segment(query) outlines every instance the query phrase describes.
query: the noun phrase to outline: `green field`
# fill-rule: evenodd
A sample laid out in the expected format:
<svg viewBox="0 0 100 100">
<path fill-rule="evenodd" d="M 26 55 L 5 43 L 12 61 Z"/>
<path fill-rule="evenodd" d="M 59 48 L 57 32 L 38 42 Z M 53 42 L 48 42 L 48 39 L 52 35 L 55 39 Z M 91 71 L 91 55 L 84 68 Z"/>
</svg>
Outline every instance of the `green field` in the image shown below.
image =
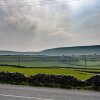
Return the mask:
<svg viewBox="0 0 100 100">
<path fill-rule="evenodd" d="M 83 58 L 80 56 L 73 56 L 75 57 L 71 56 L 52 56 L 36 55 L 32 56 L 34 55 L 0 55 L 0 64 L 3 65 L 15 65 L 19 66 L 32 67 L 68 67 L 81 68 L 85 68 L 85 62 L 84 58 Z M 87 58 L 86 62 L 86 66 L 87 68 L 96 69 L 100 69 L 100 61 L 99 56 L 91 55 L 92 56 L 86 55 L 85 57 Z"/>
<path fill-rule="evenodd" d="M 94 75 L 99 74 L 100 74 L 100 61 L 98 60 L 87 60 L 86 63 L 86 70 L 85 67 L 85 61 L 83 60 L 73 60 L 72 58 L 69 60 L 63 60 L 61 55 L 61 57 L 51 57 L 45 56 L 47 57 L 43 56 L 24 56 L 26 55 L 20 56 L 9 56 L 5 55 L 7 56 L 0 56 L 0 71 L 17 72 L 19 72 L 29 76 L 30 75 L 34 75 L 39 73 L 52 74 L 57 74 L 70 75 L 75 77 L 81 80 L 84 80 L 89 78 Z M 65 59 L 69 58 L 71 57 L 68 57 Z M 12 64 L 12 68 L 11 66 Z"/>
<path fill-rule="evenodd" d="M 62 63 L 57 61 L 54 62 L 50 61 L 35 61 L 31 62 L 20 62 L 20 66 L 33 67 L 48 67 L 57 66 L 57 67 L 61 66 L 65 67 L 67 64 Z M 4 64 L 13 65 L 19 65 L 19 62 L 0 62 L 0 64 Z"/>
<path fill-rule="evenodd" d="M 76 69 L 62 68 L 19 68 L 8 66 L 0 66 L 0 71 L 16 72 L 19 72 L 29 76 L 30 75 L 34 75 L 39 73 L 52 74 L 57 74 L 70 75 L 75 77 L 81 80 L 84 80 L 89 78 L 94 75 L 96 75 L 91 73 L 78 71 Z"/>
<path fill-rule="evenodd" d="M 85 66 L 85 65 L 84 61 L 70 61 L 66 62 L 52 61 L 32 61 L 30 62 L 20 62 L 20 66 L 31 67 L 73 67 L 77 68 L 75 67 L 80 68 L 84 68 Z M 87 61 L 87 65 L 86 63 L 87 67 L 87 68 L 98 69 L 100 69 L 100 61 Z M 19 65 L 19 62 L 0 62 L 0 64 L 16 65 Z"/>
</svg>

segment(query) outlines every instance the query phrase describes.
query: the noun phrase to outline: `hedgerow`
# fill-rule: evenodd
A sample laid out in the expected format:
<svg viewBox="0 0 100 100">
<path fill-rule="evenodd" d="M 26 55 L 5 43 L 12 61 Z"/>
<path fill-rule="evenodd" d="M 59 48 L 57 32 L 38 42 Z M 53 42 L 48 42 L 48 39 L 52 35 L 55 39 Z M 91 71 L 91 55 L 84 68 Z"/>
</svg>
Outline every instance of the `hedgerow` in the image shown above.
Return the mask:
<svg viewBox="0 0 100 100">
<path fill-rule="evenodd" d="M 100 87 L 100 76 L 98 75 L 91 77 L 91 78 L 84 81 L 79 80 L 76 78 L 72 76 L 60 75 L 55 75 L 51 74 L 53 75 L 43 74 L 37 74 L 32 76 L 28 76 L 30 77 L 23 75 L 25 74 L 20 73 L 16 73 L 4 72 L 0 72 L 0 82 L 14 84 L 18 84 L 22 85 L 25 84 L 23 85 L 37 86 L 41 86 L 52 87 L 67 88 L 71 88 L 84 87 L 91 86 Z"/>
</svg>

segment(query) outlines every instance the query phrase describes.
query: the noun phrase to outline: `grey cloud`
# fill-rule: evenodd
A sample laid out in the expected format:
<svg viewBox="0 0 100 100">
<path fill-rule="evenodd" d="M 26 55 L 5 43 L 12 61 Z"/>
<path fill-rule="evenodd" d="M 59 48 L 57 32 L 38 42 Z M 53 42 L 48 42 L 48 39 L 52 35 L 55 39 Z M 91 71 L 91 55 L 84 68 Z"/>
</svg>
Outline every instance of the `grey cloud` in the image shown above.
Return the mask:
<svg viewBox="0 0 100 100">
<path fill-rule="evenodd" d="M 76 11 L 72 11 L 70 8 L 70 4 L 69 6 L 66 1 L 66 3 L 63 2 L 63 0 L 56 0 L 54 1 L 58 1 L 62 2 L 58 5 L 59 4 L 43 5 L 35 5 L 24 7 L 4 8 L 0 8 L 0 40 L 1 50 L 2 48 L 5 49 L 10 48 L 16 50 L 18 47 L 21 51 L 21 47 L 22 48 L 29 51 L 38 50 L 55 47 L 66 46 L 79 45 L 94 44 L 98 42 L 98 44 L 100 43 L 98 33 L 99 35 L 99 29 L 100 23 L 99 19 L 100 15 L 98 12 L 100 11 L 99 5 L 97 8 L 97 2 L 94 6 L 93 3 L 89 9 L 87 4 L 86 7 L 84 2 L 84 8 L 81 7 L 81 8 Z M 20 1 L 16 0 L 4 0 L 6 1 L 2 0 L 2 4 L 16 4 Z M 22 1 L 19 2 L 29 2 L 24 0 Z M 88 41 L 83 40 L 86 38 Z M 91 40 L 89 40 L 89 39 L 91 35 Z M 48 1 L 43 0 L 46 2 Z M 28 1 L 30 2 L 32 0 Z M 95 0 L 97 1 L 99 0 Z"/>
</svg>

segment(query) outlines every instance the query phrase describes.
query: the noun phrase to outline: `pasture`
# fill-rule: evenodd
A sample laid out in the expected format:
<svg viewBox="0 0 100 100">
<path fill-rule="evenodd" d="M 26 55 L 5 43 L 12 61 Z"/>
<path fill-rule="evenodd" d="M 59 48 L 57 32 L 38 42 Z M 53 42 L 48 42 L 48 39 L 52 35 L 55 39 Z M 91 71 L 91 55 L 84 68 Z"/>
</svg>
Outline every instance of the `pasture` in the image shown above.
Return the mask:
<svg viewBox="0 0 100 100">
<path fill-rule="evenodd" d="M 84 80 L 89 78 L 94 75 L 99 74 L 100 74 L 100 62 L 99 58 L 95 58 L 94 55 L 90 58 L 87 56 L 85 56 L 89 59 L 85 62 L 87 63 L 85 63 L 84 57 L 83 59 L 81 56 L 76 57 L 78 56 L 73 57 L 67 56 L 36 56 L 20 55 L 22 56 L 16 55 L 1 55 L 0 58 L 0 71 L 17 72 L 23 73 L 23 74 L 28 76 L 33 75 L 40 73 L 51 74 L 55 74 L 70 75 L 75 77 L 81 80 Z M 86 64 L 86 66 L 84 65 Z"/>
<path fill-rule="evenodd" d="M 84 56 L 73 56 L 75 57 L 69 56 L 51 56 L 37 55 L 38 56 L 34 55 L 35 56 L 29 55 L 0 55 L 0 64 L 3 65 L 15 65 L 19 66 L 32 67 L 70 67 L 85 68 L 85 64 Z M 86 67 L 89 68 L 96 69 L 100 69 L 100 56 L 95 57 L 95 55 L 90 56 L 86 55 L 88 56 L 85 56 L 86 60 L 87 58 L 86 63 Z"/>
<path fill-rule="evenodd" d="M 54 61 L 29 61 L 23 62 L 25 61 L 20 61 L 20 63 L 17 61 L 10 61 L 2 62 L 1 60 L 0 64 L 3 65 L 1 64 L 6 65 L 4 64 L 9 65 L 15 65 L 19 66 L 32 67 L 70 67 L 81 68 L 85 68 L 85 62 L 83 61 L 70 61 L 66 62 Z M 87 68 L 96 69 L 100 69 L 100 61 L 87 61 L 86 66 Z"/>
<path fill-rule="evenodd" d="M 20 68 L 8 66 L 0 66 L 0 71 L 16 72 L 24 73 L 23 74 L 28 76 L 33 75 L 40 73 L 51 74 L 56 74 L 69 75 L 73 76 L 81 80 L 84 80 L 89 78 L 94 75 L 96 74 L 85 72 L 81 72 L 80 70 L 84 70 L 82 69 L 81 69 L 78 71 L 77 69 L 73 69 L 72 67 L 72 69 L 68 68 Z"/>
</svg>

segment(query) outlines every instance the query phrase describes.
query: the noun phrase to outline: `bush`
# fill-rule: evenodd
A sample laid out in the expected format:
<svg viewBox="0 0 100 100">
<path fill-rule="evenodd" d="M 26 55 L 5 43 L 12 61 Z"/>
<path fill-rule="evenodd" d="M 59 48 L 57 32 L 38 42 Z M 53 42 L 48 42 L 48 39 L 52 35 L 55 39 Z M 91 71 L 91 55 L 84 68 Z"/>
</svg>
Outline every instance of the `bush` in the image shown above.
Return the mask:
<svg viewBox="0 0 100 100">
<path fill-rule="evenodd" d="M 97 87 L 100 86 L 100 75 L 95 75 L 97 76 L 94 76 L 87 80 L 86 81 L 87 84 L 93 86 Z"/>
<path fill-rule="evenodd" d="M 30 84 L 33 85 L 38 85 L 43 86 L 48 85 L 49 86 L 53 86 L 58 87 L 56 86 L 65 87 L 79 86 L 81 86 L 85 85 L 85 82 L 79 80 L 71 76 L 59 75 L 51 75 L 41 74 L 37 74 L 33 76 L 30 76 L 29 81 Z"/>
<path fill-rule="evenodd" d="M 17 83 L 21 83 L 25 81 L 26 80 L 26 76 L 25 78 L 24 74 L 20 73 L 14 73 L 4 72 L 0 72 L 0 81 L 5 82 L 9 82 L 7 83 L 11 82 L 14 83 L 12 82 Z"/>
<path fill-rule="evenodd" d="M 78 87 L 80 88 L 86 86 L 86 87 L 90 85 L 93 87 L 95 87 L 96 91 L 99 86 L 100 88 L 100 76 L 98 75 L 94 76 L 89 79 L 85 81 L 78 80 L 78 79 L 73 77 L 73 76 L 60 75 L 56 75 L 40 74 L 35 74 L 37 75 L 26 77 L 28 76 L 24 76 L 24 74 L 20 73 L 14 73 L 4 72 L 0 72 L 0 82 L 8 83 L 13 84 L 22 84 L 26 85 L 41 86 L 52 87 L 67 88 L 78 88 Z"/>
</svg>

